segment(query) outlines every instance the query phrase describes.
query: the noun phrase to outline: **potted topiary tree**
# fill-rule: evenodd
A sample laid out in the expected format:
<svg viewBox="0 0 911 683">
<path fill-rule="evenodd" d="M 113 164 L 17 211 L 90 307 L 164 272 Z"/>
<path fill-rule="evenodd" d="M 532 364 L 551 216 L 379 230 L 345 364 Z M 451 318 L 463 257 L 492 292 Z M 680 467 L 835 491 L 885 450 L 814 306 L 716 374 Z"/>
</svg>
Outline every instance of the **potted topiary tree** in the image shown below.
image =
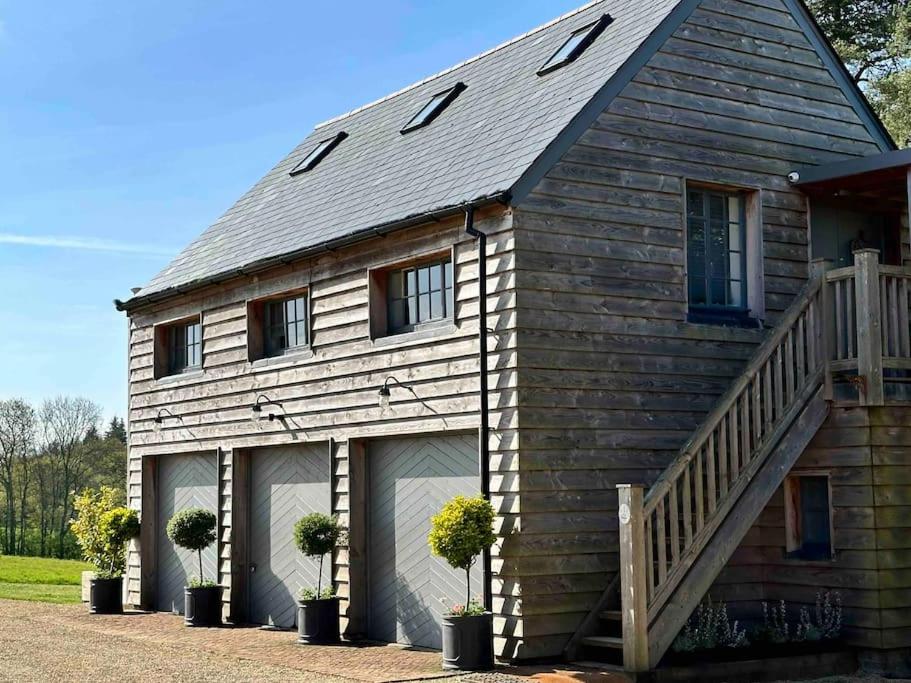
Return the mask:
<svg viewBox="0 0 911 683">
<path fill-rule="evenodd" d="M 452 606 L 442 621 L 443 668 L 449 670 L 464 670 L 473 671 L 488 670 L 493 667 L 493 648 L 492 615 L 477 601 L 471 599 L 470 569 L 478 557 L 496 541 L 493 531 L 494 511 L 490 503 L 481 497 L 471 498 L 456 495 L 431 521 L 431 531 L 428 539 L 432 552 L 447 561 L 452 567 L 466 571 L 466 604 Z"/>
<path fill-rule="evenodd" d="M 137 513 L 120 505 L 121 492 L 110 487 L 102 487 L 98 490 L 86 489 L 73 502 L 77 517 L 69 524 L 82 550 L 84 559 L 95 567 L 94 577 L 90 580 L 89 599 L 90 614 L 118 614 L 123 612 L 123 588 L 122 579 L 125 569 L 125 546 L 128 541 L 139 534 L 139 523 Z"/>
<path fill-rule="evenodd" d="M 330 585 L 323 589 L 321 584 L 324 558 L 335 549 L 343 537 L 344 531 L 339 525 L 337 517 L 319 513 L 312 513 L 298 520 L 294 528 L 294 541 L 297 548 L 307 557 L 319 557 L 319 571 L 316 588 L 306 588 L 301 590 L 298 602 L 298 627 L 300 644 L 331 644 L 340 642 L 339 621 L 339 603 L 334 587 Z"/>
<path fill-rule="evenodd" d="M 178 512 L 170 518 L 166 528 L 167 537 L 178 546 L 197 553 L 199 564 L 199 576 L 191 578 L 185 590 L 185 625 L 190 626 L 217 626 L 222 624 L 222 588 L 213 581 L 204 579 L 202 560 L 202 551 L 210 546 L 215 540 L 216 516 L 210 511 L 198 508 L 191 508 Z"/>
</svg>

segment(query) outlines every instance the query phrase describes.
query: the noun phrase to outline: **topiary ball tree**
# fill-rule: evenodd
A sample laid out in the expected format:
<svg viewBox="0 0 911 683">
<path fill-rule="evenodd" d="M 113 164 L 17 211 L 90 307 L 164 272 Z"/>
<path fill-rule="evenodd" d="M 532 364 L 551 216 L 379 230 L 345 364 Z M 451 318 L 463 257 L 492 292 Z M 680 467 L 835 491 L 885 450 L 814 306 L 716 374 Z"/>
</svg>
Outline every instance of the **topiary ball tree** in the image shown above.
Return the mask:
<svg viewBox="0 0 911 683">
<path fill-rule="evenodd" d="M 463 569 L 466 573 L 467 598 L 466 608 L 471 601 L 470 578 L 470 570 L 477 557 L 494 543 L 496 538 L 493 532 L 493 525 L 495 514 L 492 505 L 482 497 L 469 498 L 459 495 L 450 500 L 431 521 L 431 530 L 428 539 L 433 554 L 443 558 L 455 569 Z"/>
<path fill-rule="evenodd" d="M 215 540 L 216 517 L 214 513 L 200 508 L 192 508 L 176 512 L 167 523 L 166 531 L 168 538 L 178 546 L 198 553 L 200 580 L 200 584 L 204 580 L 201 554 L 203 550 L 210 546 Z"/>
<path fill-rule="evenodd" d="M 340 526 L 336 516 L 331 516 L 321 513 L 311 513 L 300 519 L 294 526 L 294 541 L 297 548 L 305 555 L 311 557 L 319 556 L 319 571 L 316 595 L 318 599 L 321 595 L 321 581 L 324 557 L 335 549 L 343 535 L 343 530 Z"/>
</svg>

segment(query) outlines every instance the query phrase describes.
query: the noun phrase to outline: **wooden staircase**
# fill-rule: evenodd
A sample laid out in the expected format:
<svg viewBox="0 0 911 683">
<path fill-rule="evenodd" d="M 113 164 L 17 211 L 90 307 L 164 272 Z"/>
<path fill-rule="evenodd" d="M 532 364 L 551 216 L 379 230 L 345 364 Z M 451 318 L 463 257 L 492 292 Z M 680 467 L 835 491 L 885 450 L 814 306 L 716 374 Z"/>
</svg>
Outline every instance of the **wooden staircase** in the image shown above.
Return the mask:
<svg viewBox="0 0 911 683">
<path fill-rule="evenodd" d="M 822 271 L 812 278 L 710 414 L 648 491 L 641 485 L 619 485 L 621 637 L 624 667 L 631 671 L 647 671 L 656 665 L 827 416 L 824 381 L 827 355 L 827 336 L 823 313 L 827 302 Z"/>
<path fill-rule="evenodd" d="M 660 477 L 647 491 L 644 485 L 619 485 L 620 572 L 564 653 L 570 658 L 622 663 L 628 671 L 645 671 L 654 668 L 829 413 L 825 384 L 828 330 L 823 313 L 828 303 L 825 271 L 819 269 L 748 363 L 740 375 Z"/>
<path fill-rule="evenodd" d="M 855 265 L 832 270 L 823 260 L 813 261 L 813 276 L 715 407 L 651 487 L 635 484 L 619 485 L 620 571 L 566 647 L 565 657 L 621 663 L 629 671 L 646 671 L 655 667 L 824 421 L 834 394 L 846 395 L 858 406 L 882 406 L 893 396 L 902 401 L 911 396 L 911 268 L 879 264 L 879 252 L 863 248 L 854 253 Z"/>
</svg>

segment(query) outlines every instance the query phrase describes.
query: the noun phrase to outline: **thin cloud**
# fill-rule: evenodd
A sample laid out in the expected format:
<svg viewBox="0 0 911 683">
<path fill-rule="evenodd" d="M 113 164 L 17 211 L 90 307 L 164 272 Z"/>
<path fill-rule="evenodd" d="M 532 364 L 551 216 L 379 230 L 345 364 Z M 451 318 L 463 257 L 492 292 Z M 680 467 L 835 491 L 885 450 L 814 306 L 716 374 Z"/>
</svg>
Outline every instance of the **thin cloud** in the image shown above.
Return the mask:
<svg viewBox="0 0 911 683">
<path fill-rule="evenodd" d="M 161 256 L 173 256 L 177 250 L 160 246 L 146 245 L 91 238 L 42 235 L 26 235 L 11 233 L 0 233 L 0 244 L 9 244 L 13 245 L 71 250 L 97 251 L 101 252 Z"/>
</svg>

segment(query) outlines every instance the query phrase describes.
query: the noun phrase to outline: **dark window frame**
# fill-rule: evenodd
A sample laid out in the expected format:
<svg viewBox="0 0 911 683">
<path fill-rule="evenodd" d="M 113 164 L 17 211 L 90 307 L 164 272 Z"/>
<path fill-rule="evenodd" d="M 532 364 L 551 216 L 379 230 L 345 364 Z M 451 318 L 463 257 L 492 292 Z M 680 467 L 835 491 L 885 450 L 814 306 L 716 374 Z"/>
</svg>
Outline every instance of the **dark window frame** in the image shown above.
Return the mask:
<svg viewBox="0 0 911 683">
<path fill-rule="evenodd" d="M 403 135 L 421 128 L 428 126 L 446 110 L 450 105 L 467 87 L 464 83 L 460 82 L 447 89 L 434 94 L 426 104 L 416 113 L 411 118 L 399 132 Z"/>
<path fill-rule="evenodd" d="M 155 333 L 155 378 L 176 376 L 201 371 L 203 362 L 202 315 L 166 323 L 156 326 Z"/>
<path fill-rule="evenodd" d="M 785 556 L 789 559 L 808 561 L 831 561 L 835 558 L 831 477 L 828 472 L 802 472 L 788 477 L 785 482 L 785 508 L 786 540 Z M 811 486 L 817 489 L 811 491 Z"/>
<path fill-rule="evenodd" d="M 311 288 L 308 284 L 253 299 L 248 299 L 246 304 L 247 316 L 247 361 L 253 363 L 307 352 L 311 349 L 312 339 L 312 307 Z M 303 299 L 303 319 L 287 320 L 287 308 L 282 310 L 283 319 L 279 319 L 277 315 L 279 308 L 286 307 L 289 302 Z M 278 338 L 280 330 L 284 330 L 284 339 L 280 344 Z M 288 333 L 288 325 L 294 325 L 294 333 Z M 295 336 L 296 344 L 288 345 Z M 297 314 L 297 305 L 293 311 Z"/>
<path fill-rule="evenodd" d="M 686 279 L 689 322 L 746 326 L 755 326 L 758 322 L 751 317 L 750 300 L 748 210 L 749 192 L 741 188 L 725 188 L 691 183 L 685 189 L 684 199 L 685 211 L 687 275 Z M 701 274 L 694 274 L 696 264 L 693 255 L 693 241 L 697 226 L 703 236 Z M 722 228 L 724 243 L 723 253 L 712 253 L 710 241 L 712 229 Z M 723 208 L 723 219 L 717 220 L 712 218 L 711 205 L 713 200 L 720 200 Z M 739 255 L 740 278 L 731 278 L 731 257 L 734 253 Z M 739 248 L 731 249 L 729 229 L 736 225 L 739 233 Z M 721 303 L 712 300 L 713 284 L 721 284 L 725 301 Z M 732 282 L 739 282 L 739 292 L 740 304 L 730 303 Z M 724 262 L 723 277 L 718 277 L 713 271 L 713 258 Z M 738 214 L 736 219 L 730 215 L 729 199 L 738 200 Z M 699 195 L 699 211 L 695 212 L 692 200 L 694 195 Z M 701 297 L 693 290 L 696 283 L 702 290 Z M 696 303 L 699 298 L 706 299 Z"/>
<path fill-rule="evenodd" d="M 382 274 L 385 282 L 385 337 L 421 330 L 455 319 L 455 270 L 452 252 L 405 265 L 386 268 Z M 434 281 L 435 270 L 439 280 Z"/>
<path fill-rule="evenodd" d="M 308 290 L 289 295 L 265 300 L 261 302 L 263 307 L 262 320 L 262 357 L 268 358 L 277 357 L 296 352 L 310 347 L 310 299 Z M 293 320 L 288 317 L 288 304 L 293 304 Z M 292 344 L 290 340 L 293 336 L 297 342 Z M 304 340 L 300 341 L 302 329 Z M 300 307 L 297 302 L 303 302 Z M 302 312 L 303 318 L 298 317 Z"/>
<path fill-rule="evenodd" d="M 543 76 L 573 62 L 585 52 L 608 26 L 613 23 L 613 17 L 609 14 L 604 14 L 597 20 L 575 30 L 571 34 L 549 58 L 537 72 L 537 76 Z M 561 57 L 565 49 L 580 34 L 584 36 L 574 47 Z"/>
<path fill-rule="evenodd" d="M 332 137 L 321 141 L 289 172 L 289 176 L 295 176 L 312 170 L 344 140 L 349 136 L 346 132 L 342 131 Z"/>
</svg>

